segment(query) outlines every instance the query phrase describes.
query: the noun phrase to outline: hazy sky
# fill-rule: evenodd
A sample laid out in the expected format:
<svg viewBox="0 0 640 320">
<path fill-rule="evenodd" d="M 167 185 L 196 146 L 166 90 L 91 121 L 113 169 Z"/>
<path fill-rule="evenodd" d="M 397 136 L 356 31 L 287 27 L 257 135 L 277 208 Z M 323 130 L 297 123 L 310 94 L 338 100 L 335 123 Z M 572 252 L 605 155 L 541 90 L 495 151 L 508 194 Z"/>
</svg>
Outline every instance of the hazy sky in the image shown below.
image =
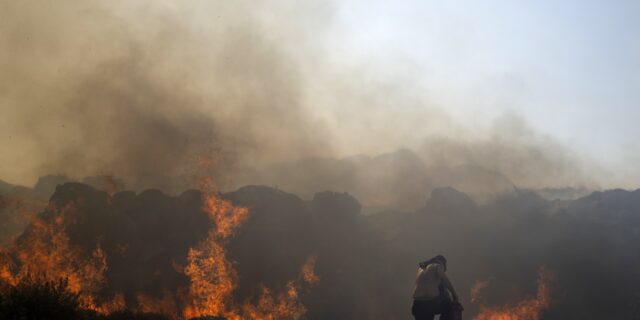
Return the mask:
<svg viewBox="0 0 640 320">
<path fill-rule="evenodd" d="M 342 53 L 347 53 L 355 61 L 365 61 L 373 65 L 394 61 L 415 65 L 419 77 L 447 110 L 458 117 L 473 122 L 487 121 L 506 112 L 512 112 L 525 118 L 531 127 L 571 145 L 601 161 L 616 162 L 635 155 L 639 146 L 640 94 L 640 1 L 387 1 L 340 1 L 338 18 L 334 26 L 335 40 L 343 45 Z"/>
</svg>

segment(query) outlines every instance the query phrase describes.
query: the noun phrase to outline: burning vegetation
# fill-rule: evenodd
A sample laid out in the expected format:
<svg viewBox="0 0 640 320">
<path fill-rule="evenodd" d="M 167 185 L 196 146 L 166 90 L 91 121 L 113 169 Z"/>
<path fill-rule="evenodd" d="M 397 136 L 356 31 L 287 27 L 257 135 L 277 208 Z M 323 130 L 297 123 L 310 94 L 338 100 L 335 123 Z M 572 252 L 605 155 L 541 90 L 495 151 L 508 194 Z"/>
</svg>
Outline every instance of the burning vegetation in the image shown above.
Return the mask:
<svg viewBox="0 0 640 320">
<path fill-rule="evenodd" d="M 13 246 L 3 251 L 0 267 L 0 281 L 9 289 L 36 282 L 43 283 L 43 288 L 52 283 L 57 291 L 67 290 L 76 300 L 78 308 L 93 312 L 97 315 L 106 315 L 125 310 L 143 313 L 159 314 L 170 319 L 188 319 L 207 316 L 216 316 L 231 320 L 248 319 L 300 319 L 307 311 L 299 300 L 299 291 L 303 286 L 316 284 L 320 279 L 314 274 L 315 257 L 310 255 L 300 269 L 299 275 L 294 279 L 286 282 L 279 294 L 275 295 L 265 285 L 258 285 L 259 295 L 253 302 L 249 297 L 242 303 L 237 303 L 233 295 L 238 279 L 235 262 L 229 259 L 226 248 L 236 229 L 249 218 L 250 213 L 247 208 L 235 206 L 229 201 L 222 199 L 207 180 L 200 193 L 202 204 L 200 211 L 204 216 L 192 216 L 204 223 L 206 236 L 198 242 L 196 236 L 187 242 L 195 242 L 192 247 L 183 246 L 184 254 L 165 258 L 170 260 L 144 266 L 167 252 L 155 253 L 156 257 L 138 262 L 139 266 L 131 265 L 131 270 L 123 270 L 122 258 L 126 260 L 135 241 L 123 244 L 112 224 L 103 230 L 95 230 L 99 223 L 122 223 L 131 221 L 113 221 L 113 212 L 101 210 L 87 216 L 82 216 L 101 206 L 114 207 L 121 201 L 122 194 L 114 198 L 109 193 L 98 192 L 81 184 L 67 185 L 64 190 L 69 193 L 59 197 L 54 196 L 45 211 L 35 216 L 27 229 L 15 242 Z M 125 271 L 133 274 L 124 276 L 141 276 L 137 272 L 151 272 L 150 278 L 172 277 L 164 288 L 135 287 L 142 279 L 135 277 L 131 283 L 119 283 L 118 273 Z M 172 263 L 173 270 L 163 269 L 162 263 Z M 107 253 L 103 248 L 103 241 L 108 246 Z M 180 267 L 180 258 L 186 263 Z M 177 211 L 172 214 L 179 215 L 184 212 Z M 166 230 L 168 226 L 156 225 Z M 89 198 L 81 195 L 88 192 Z M 151 252 L 137 252 L 147 255 Z M 123 290 L 117 290 L 121 284 Z"/>
<path fill-rule="evenodd" d="M 360 203 L 349 194 L 326 191 L 315 194 L 311 200 L 303 200 L 293 194 L 262 186 L 247 186 L 228 193 L 219 193 L 205 180 L 199 190 L 189 190 L 175 197 L 153 189 L 142 192 L 121 191 L 110 194 L 81 183 L 63 183 L 56 188 L 45 209 L 33 215 L 25 230 L 2 251 L 0 269 L 0 304 L 21 301 L 19 292 L 59 292 L 63 287 L 90 319 L 127 314 L 157 315 L 158 319 L 184 319 L 207 316 L 237 319 L 403 319 L 408 316 L 407 303 L 414 279 L 413 266 L 431 250 L 448 254 L 449 274 L 465 308 L 465 317 L 481 320 L 544 319 L 566 319 L 577 313 L 583 320 L 610 315 L 633 319 L 639 280 L 635 275 L 640 259 L 632 243 L 640 241 L 637 232 L 638 192 L 614 191 L 595 193 L 581 199 L 560 202 L 547 200 L 530 191 L 520 191 L 485 204 L 476 204 L 470 197 L 452 188 L 435 189 L 419 211 L 387 211 L 369 215 L 360 214 Z M 602 299 L 602 292 L 608 292 L 608 299 Z"/>
<path fill-rule="evenodd" d="M 270 290 L 263 286 L 258 301 L 255 305 L 248 301 L 244 303 L 240 307 L 235 304 L 232 298 L 232 294 L 237 285 L 237 273 L 232 262 L 228 260 L 226 250 L 227 242 L 237 228 L 247 219 L 249 212 L 246 208 L 233 206 L 229 201 L 221 199 L 212 187 L 211 180 L 202 181 L 202 190 L 204 197 L 204 203 L 203 208 L 213 223 L 214 227 L 210 229 L 206 239 L 202 241 L 194 248 L 189 249 L 188 258 L 188 264 L 185 269 L 185 273 L 190 279 L 190 284 L 186 306 L 182 313 L 186 319 L 207 316 L 221 316 L 230 320 L 253 319 L 259 320 L 278 319 L 300 319 L 306 311 L 305 307 L 298 301 L 298 292 L 300 284 L 294 281 L 287 282 L 285 292 L 274 298 Z M 300 277 L 309 283 L 317 282 L 318 278 L 313 272 L 315 258 L 311 256 L 308 261 L 302 268 Z"/>
<path fill-rule="evenodd" d="M 0 22 L 0 104 L 2 108 L 0 178 L 25 184 L 43 174 L 65 172 L 78 181 L 60 174 L 41 177 L 32 189 L 0 182 L 0 318 L 29 318 L 15 312 L 37 310 L 34 306 L 58 306 L 58 319 L 129 319 L 138 314 L 151 319 L 183 319 L 208 316 L 228 319 L 356 319 L 391 320 L 408 318 L 415 263 L 440 252 L 449 258 L 448 273 L 470 319 L 640 319 L 640 191 L 616 190 L 590 193 L 597 185 L 617 185 L 608 172 L 545 134 L 538 133 L 517 115 L 497 116 L 494 123 L 450 113 L 448 104 L 477 103 L 477 95 L 466 90 L 440 90 L 439 77 L 458 79 L 444 68 L 417 68 L 407 59 L 352 59 L 349 48 L 335 48 L 355 34 L 338 28 L 352 12 L 325 1 L 166 1 L 3 1 Z M 522 83 L 501 75 L 486 83 L 500 83 L 485 101 L 509 101 L 524 94 Z M 204 153 L 222 158 L 211 173 L 224 192 L 215 189 L 210 180 L 192 181 L 193 169 L 217 163 L 192 156 Z M 634 175 L 619 180 L 635 187 Z"/>
<path fill-rule="evenodd" d="M 29 281 L 29 278 L 36 276 L 46 282 L 65 280 L 70 291 L 79 296 L 80 305 L 85 308 L 103 312 L 110 311 L 104 306 L 97 304 L 94 296 L 105 283 L 104 275 L 107 265 L 105 254 L 97 240 L 93 249 L 85 250 L 71 244 L 65 229 L 77 215 L 74 201 L 58 209 L 52 204 L 39 216 L 34 218 L 28 229 L 8 252 L 3 252 L 2 280 L 10 285 L 15 286 L 24 281 Z"/>
</svg>

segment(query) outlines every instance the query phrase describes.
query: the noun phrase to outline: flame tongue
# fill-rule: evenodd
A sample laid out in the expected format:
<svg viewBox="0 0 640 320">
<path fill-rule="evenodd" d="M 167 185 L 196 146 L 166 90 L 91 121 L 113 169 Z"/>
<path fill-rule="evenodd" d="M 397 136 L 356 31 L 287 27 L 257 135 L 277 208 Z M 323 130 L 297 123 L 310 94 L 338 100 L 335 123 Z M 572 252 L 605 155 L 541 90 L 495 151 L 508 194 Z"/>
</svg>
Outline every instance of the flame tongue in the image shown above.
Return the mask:
<svg viewBox="0 0 640 320">
<path fill-rule="evenodd" d="M 241 225 L 248 217 L 248 209 L 239 207 L 235 207 L 229 202 L 219 198 L 212 186 L 210 180 L 204 180 L 201 185 L 203 200 L 203 209 L 215 225 L 209 230 L 207 238 L 196 247 L 189 250 L 188 257 L 188 264 L 184 271 L 191 281 L 187 305 L 183 313 L 186 318 L 205 316 L 209 315 L 222 316 L 229 318 L 234 318 L 238 315 L 233 310 L 231 296 L 237 284 L 237 274 L 232 264 L 227 258 L 225 246 L 227 241 L 237 227 Z"/>
<path fill-rule="evenodd" d="M 298 300 L 298 292 L 299 286 L 296 281 L 290 281 L 287 285 L 286 292 L 281 294 L 275 299 L 270 290 L 263 286 L 256 306 L 247 301 L 240 307 L 236 306 L 232 299 L 232 294 L 237 285 L 237 274 L 232 262 L 228 260 L 225 247 L 229 239 L 237 228 L 247 220 L 249 211 L 245 208 L 233 206 L 230 202 L 219 198 L 218 194 L 211 187 L 212 183 L 208 180 L 202 183 L 202 191 L 204 199 L 203 208 L 214 224 L 208 233 L 208 237 L 197 246 L 189 251 L 188 258 L 188 265 L 185 269 L 185 274 L 189 276 L 191 281 L 187 306 L 183 313 L 186 318 L 206 316 L 222 316 L 230 320 L 251 319 L 299 319 L 307 310 Z M 320 279 L 313 273 L 316 257 L 310 256 L 301 271 L 301 277 L 305 283 L 316 284 Z"/>
</svg>

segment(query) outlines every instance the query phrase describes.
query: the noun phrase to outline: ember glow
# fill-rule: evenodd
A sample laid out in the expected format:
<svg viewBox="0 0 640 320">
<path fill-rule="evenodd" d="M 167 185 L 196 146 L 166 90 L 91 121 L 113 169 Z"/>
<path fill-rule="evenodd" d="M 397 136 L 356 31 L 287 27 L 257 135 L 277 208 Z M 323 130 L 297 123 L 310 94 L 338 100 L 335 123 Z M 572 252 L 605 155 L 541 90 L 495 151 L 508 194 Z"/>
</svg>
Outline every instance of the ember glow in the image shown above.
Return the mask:
<svg viewBox="0 0 640 320">
<path fill-rule="evenodd" d="M 551 273 L 543 267 L 538 271 L 537 288 L 537 293 L 536 297 L 522 300 L 514 304 L 493 308 L 482 306 L 479 314 L 474 317 L 474 320 L 541 320 L 541 313 L 550 307 L 552 303 L 550 295 L 550 283 L 552 279 Z M 489 282 L 481 281 L 476 284 L 472 290 L 472 300 L 477 302 L 477 294 L 480 294 L 483 289 L 488 287 Z"/>
</svg>

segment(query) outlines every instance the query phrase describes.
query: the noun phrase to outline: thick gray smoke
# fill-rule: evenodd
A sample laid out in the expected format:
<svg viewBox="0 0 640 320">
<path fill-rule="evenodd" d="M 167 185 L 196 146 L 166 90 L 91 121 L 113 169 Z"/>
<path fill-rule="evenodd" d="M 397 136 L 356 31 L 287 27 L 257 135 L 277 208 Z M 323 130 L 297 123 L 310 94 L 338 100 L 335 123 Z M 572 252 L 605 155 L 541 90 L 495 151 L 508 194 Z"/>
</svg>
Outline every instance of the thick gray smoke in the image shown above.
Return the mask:
<svg viewBox="0 0 640 320">
<path fill-rule="evenodd" d="M 391 179 L 402 185 L 404 178 L 425 176 L 424 167 L 430 172 L 454 170 L 453 177 L 430 177 L 429 188 L 467 178 L 456 167 L 474 167 L 503 176 L 514 185 L 527 187 L 598 186 L 589 162 L 578 159 L 556 143 L 535 133 L 518 116 L 506 116 L 488 128 L 464 126 L 422 92 L 417 73 L 399 64 L 388 63 L 385 71 L 334 62 L 340 59 L 339 48 L 331 47 L 325 36 L 333 24 L 334 4 L 325 2 L 197 2 L 188 3 L 107 1 L 42 3 L 33 1 L 3 1 L 0 27 L 0 66 L 2 70 L 0 94 L 2 155 L 0 159 L 0 178 L 17 184 L 30 185 L 44 174 L 65 174 L 78 181 L 87 176 L 111 175 L 123 178 L 128 187 L 140 190 L 153 186 L 175 194 L 194 184 L 192 177 L 200 155 L 216 158 L 219 186 L 231 188 L 257 182 L 280 187 L 308 196 L 325 188 L 355 192 L 366 206 L 385 206 L 400 202 L 358 192 L 364 183 L 382 184 Z M 396 161 L 382 166 L 359 163 L 362 157 L 334 160 L 361 154 L 373 157 L 402 148 L 415 152 L 421 163 Z M 363 177 L 349 177 L 335 171 L 318 174 L 317 157 L 340 163 L 356 162 Z M 300 178 L 285 174 L 291 161 L 305 168 Z M 482 197 L 497 190 L 477 190 L 478 184 L 466 188 Z M 402 175 L 384 171 L 389 165 Z M 271 171 L 273 165 L 284 169 L 275 173 Z M 336 176 L 336 181 L 316 182 Z"/>
<path fill-rule="evenodd" d="M 3 50 L 0 56 L 2 71 L 3 146 L 2 175 L 7 180 L 28 183 L 44 173 L 65 173 L 79 179 L 86 175 L 111 174 L 123 177 L 136 187 L 169 187 L 154 179 L 188 176 L 198 155 L 223 157 L 225 164 L 264 158 L 326 153 L 328 144 L 322 127 L 315 124 L 302 109 L 302 80 L 297 63 L 277 36 L 278 28 L 270 28 L 267 19 L 259 16 L 260 11 L 245 3 L 229 4 L 201 3 L 183 7 L 150 3 L 106 2 L 42 4 L 38 2 L 4 2 L 0 34 Z M 198 23 L 197 10 L 210 13 Z"/>
</svg>

